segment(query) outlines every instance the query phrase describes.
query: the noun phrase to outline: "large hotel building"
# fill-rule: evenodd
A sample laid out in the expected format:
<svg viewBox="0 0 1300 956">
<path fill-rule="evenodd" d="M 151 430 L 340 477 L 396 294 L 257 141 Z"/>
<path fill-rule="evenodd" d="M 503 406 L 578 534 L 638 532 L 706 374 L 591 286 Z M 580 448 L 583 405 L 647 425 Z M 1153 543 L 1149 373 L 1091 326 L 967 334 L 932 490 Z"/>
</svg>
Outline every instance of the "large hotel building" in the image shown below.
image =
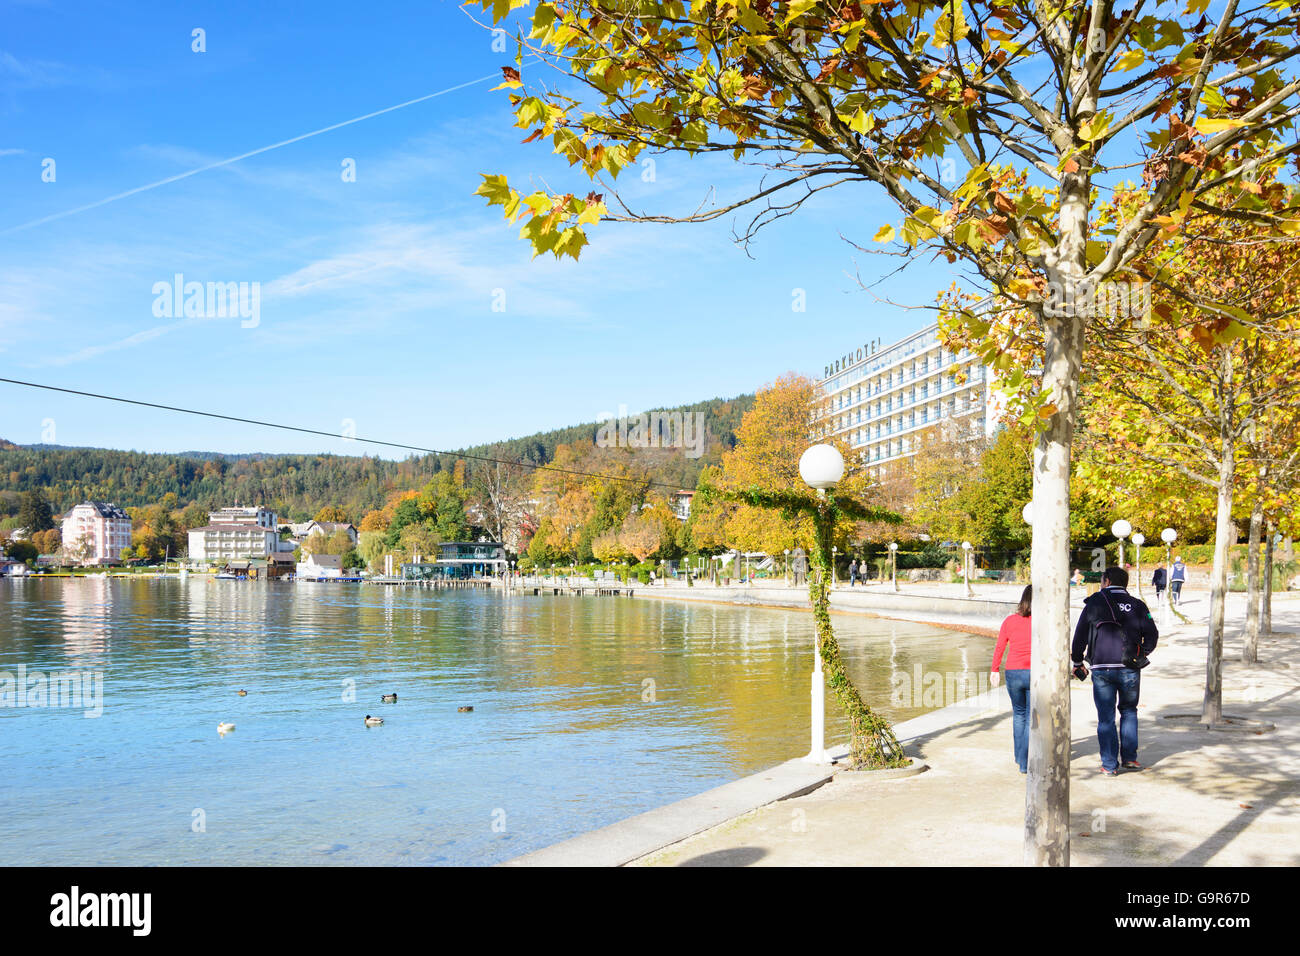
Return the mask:
<svg viewBox="0 0 1300 956">
<path fill-rule="evenodd" d="M 940 345 L 937 322 L 885 348 L 871 342 L 832 361 L 815 387 L 811 427 L 814 441 L 836 436 L 843 438 L 853 451 L 860 453 L 873 475 L 879 475 L 886 466 L 915 455 L 919 434 L 949 419 L 962 424 L 969 434 L 991 435 L 997 426 L 997 412 L 985 369 L 968 350 L 953 354 Z"/>
</svg>

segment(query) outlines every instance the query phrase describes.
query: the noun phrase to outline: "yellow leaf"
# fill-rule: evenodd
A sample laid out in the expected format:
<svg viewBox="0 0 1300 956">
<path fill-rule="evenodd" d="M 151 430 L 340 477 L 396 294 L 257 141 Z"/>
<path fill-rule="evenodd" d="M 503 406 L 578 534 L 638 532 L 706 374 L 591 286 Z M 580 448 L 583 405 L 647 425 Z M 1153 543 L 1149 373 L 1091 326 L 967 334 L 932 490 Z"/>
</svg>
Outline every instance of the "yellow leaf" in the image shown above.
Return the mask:
<svg viewBox="0 0 1300 956">
<path fill-rule="evenodd" d="M 895 230 L 892 224 L 886 224 L 880 228 L 874 237 L 874 241 L 883 243 L 892 241 L 895 236 Z"/>
<path fill-rule="evenodd" d="M 1094 115 L 1079 131 L 1080 138 L 1089 142 L 1095 141 L 1104 135 L 1109 126 L 1111 117 L 1105 110 Z"/>
<path fill-rule="evenodd" d="M 786 24 L 801 16 L 817 5 L 818 0 L 792 0 L 789 6 L 785 20 Z"/>
<path fill-rule="evenodd" d="M 1134 49 L 1126 52 L 1118 58 L 1111 72 L 1125 72 L 1136 68 L 1145 62 L 1145 52 L 1141 49 Z"/>
<path fill-rule="evenodd" d="M 1195 123 L 1196 130 L 1202 134 L 1211 135 L 1228 129 L 1239 128 L 1245 125 L 1242 121 L 1235 119 L 1201 117 Z"/>
<path fill-rule="evenodd" d="M 849 123 L 850 129 L 860 134 L 865 134 L 875 127 L 875 119 L 874 115 L 867 114 L 860 107 Z"/>
</svg>

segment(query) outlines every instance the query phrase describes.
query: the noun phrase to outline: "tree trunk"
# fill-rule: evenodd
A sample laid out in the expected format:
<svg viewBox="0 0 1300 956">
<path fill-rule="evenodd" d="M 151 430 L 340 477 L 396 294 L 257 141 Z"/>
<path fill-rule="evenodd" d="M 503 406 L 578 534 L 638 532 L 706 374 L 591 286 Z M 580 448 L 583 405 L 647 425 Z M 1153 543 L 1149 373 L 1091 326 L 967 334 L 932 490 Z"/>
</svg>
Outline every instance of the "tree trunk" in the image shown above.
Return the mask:
<svg viewBox="0 0 1300 956">
<path fill-rule="evenodd" d="M 1263 590 L 1261 604 L 1261 613 L 1260 632 L 1265 635 L 1272 634 L 1271 611 L 1271 602 L 1273 583 L 1274 521 L 1270 518 L 1266 521 L 1265 534 L 1264 571 Z"/>
<path fill-rule="evenodd" d="M 1260 629 L 1260 571 L 1259 548 L 1263 515 L 1263 498 L 1256 496 L 1252 510 L 1249 529 L 1247 568 L 1247 626 L 1242 648 L 1242 661 L 1249 664 L 1258 662 L 1257 652 Z"/>
<path fill-rule="evenodd" d="M 1044 356 L 1042 388 L 1057 409 L 1038 436 L 1034 451 L 1031 574 L 1033 589 L 1029 747 L 1026 799 L 1024 863 L 1035 866 L 1069 866 L 1069 814 L 1071 718 L 1070 697 L 1069 514 L 1069 486 L 1072 439 L 1076 417 L 1077 380 L 1083 353 L 1085 323 L 1083 317 L 1044 318 Z"/>
<path fill-rule="evenodd" d="M 1206 680 L 1203 703 L 1202 722 L 1209 724 L 1220 724 L 1222 716 L 1222 655 L 1229 552 L 1232 528 L 1234 461 L 1235 448 L 1233 438 L 1226 431 L 1223 436 L 1218 489 L 1214 560 L 1211 578 L 1211 596 L 1207 650 Z"/>
</svg>

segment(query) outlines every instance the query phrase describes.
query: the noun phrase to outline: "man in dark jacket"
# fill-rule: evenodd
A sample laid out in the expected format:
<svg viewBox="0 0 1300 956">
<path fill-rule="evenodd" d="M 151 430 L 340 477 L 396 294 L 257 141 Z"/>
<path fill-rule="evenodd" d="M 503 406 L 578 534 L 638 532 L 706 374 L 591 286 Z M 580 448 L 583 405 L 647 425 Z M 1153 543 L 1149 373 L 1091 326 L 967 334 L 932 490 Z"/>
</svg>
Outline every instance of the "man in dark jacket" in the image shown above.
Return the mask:
<svg viewBox="0 0 1300 956">
<path fill-rule="evenodd" d="M 1137 759 L 1138 741 L 1137 709 L 1140 693 L 1140 667 L 1157 644 L 1158 631 L 1147 605 L 1127 592 L 1128 572 L 1113 566 L 1104 572 L 1100 590 L 1085 600 L 1072 643 L 1072 660 L 1078 673 L 1086 657 L 1092 669 L 1094 701 L 1098 712 L 1098 738 L 1103 774 L 1116 775 L 1120 769 L 1143 770 Z M 1118 734 L 1116 726 L 1116 708 L 1120 714 Z"/>
<path fill-rule="evenodd" d="M 1153 574 L 1152 583 L 1156 592 L 1156 597 L 1158 604 L 1166 586 L 1167 574 L 1166 568 L 1162 564 L 1157 566 Z"/>
</svg>

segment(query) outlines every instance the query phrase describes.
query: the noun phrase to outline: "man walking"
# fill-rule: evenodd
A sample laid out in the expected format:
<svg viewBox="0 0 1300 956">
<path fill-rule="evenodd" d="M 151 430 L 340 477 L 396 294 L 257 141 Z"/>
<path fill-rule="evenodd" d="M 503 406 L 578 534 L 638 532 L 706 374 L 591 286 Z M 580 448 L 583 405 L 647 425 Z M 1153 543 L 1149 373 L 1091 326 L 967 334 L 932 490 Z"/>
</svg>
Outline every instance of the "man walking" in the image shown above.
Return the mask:
<svg viewBox="0 0 1300 956">
<path fill-rule="evenodd" d="M 1167 582 L 1167 573 L 1166 569 L 1162 563 L 1155 568 L 1152 579 L 1152 584 L 1155 588 L 1157 603 L 1159 603 Z"/>
<path fill-rule="evenodd" d="M 1176 557 L 1171 569 L 1170 580 L 1171 597 L 1174 605 L 1180 604 L 1180 600 L 1181 589 L 1186 579 L 1186 567 L 1182 560 L 1181 556 Z"/>
<path fill-rule="evenodd" d="M 859 574 L 859 566 L 855 557 L 850 563 L 848 568 L 851 588 L 856 585 Z"/>
<path fill-rule="evenodd" d="M 1086 676 L 1085 659 L 1091 664 L 1094 700 L 1098 715 L 1097 733 L 1103 774 L 1114 776 L 1122 769 L 1144 770 L 1137 759 L 1138 741 L 1137 709 L 1140 693 L 1140 674 L 1157 642 L 1158 632 L 1147 604 L 1127 593 L 1128 574 L 1123 568 L 1111 567 L 1104 572 L 1100 591 L 1086 599 L 1073 639 L 1071 654 L 1076 676 Z M 1118 732 L 1116 725 L 1116 709 L 1119 713 Z"/>
</svg>

